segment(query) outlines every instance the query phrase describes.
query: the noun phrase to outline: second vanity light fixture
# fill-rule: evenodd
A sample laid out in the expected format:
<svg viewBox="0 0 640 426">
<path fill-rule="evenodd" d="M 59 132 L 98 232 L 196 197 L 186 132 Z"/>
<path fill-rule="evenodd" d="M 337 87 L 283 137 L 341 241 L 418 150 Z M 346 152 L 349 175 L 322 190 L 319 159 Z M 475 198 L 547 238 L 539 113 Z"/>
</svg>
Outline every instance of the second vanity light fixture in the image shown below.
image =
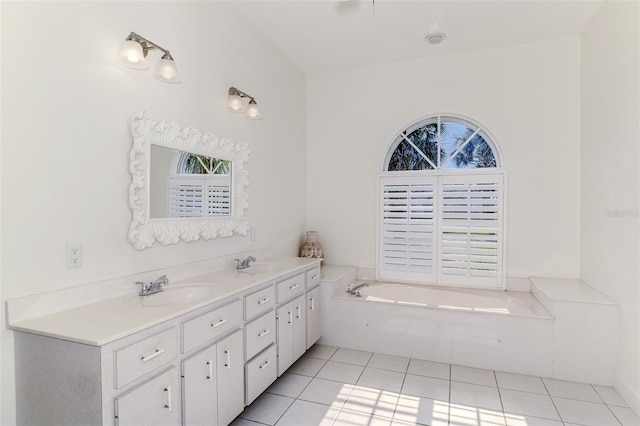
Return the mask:
<svg viewBox="0 0 640 426">
<path fill-rule="evenodd" d="M 157 49 L 164 53 L 157 65 L 154 73 L 156 78 L 161 81 L 169 83 L 179 83 L 181 82 L 176 65 L 169 51 L 132 31 L 121 46 L 119 55 L 122 65 L 134 69 L 144 69 L 148 68 L 148 63 L 146 58 L 149 50 Z"/>
<path fill-rule="evenodd" d="M 229 106 L 233 111 L 240 112 L 246 112 L 247 116 L 251 119 L 262 119 L 257 103 L 254 97 L 243 92 L 234 87 L 229 87 Z M 249 103 L 245 106 L 243 98 L 249 99 Z"/>
</svg>

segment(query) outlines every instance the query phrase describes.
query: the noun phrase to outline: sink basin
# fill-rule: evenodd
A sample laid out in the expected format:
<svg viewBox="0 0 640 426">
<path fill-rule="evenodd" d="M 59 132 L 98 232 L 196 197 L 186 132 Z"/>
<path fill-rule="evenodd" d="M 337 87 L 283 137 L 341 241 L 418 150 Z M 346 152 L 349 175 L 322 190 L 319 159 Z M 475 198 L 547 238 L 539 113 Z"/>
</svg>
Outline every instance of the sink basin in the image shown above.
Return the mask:
<svg viewBox="0 0 640 426">
<path fill-rule="evenodd" d="M 271 273 L 280 271 L 289 266 L 285 263 L 271 262 L 261 262 L 257 263 L 253 263 L 249 268 L 239 270 L 241 273 L 253 275 L 265 273 Z"/>
<path fill-rule="evenodd" d="M 178 304 L 187 304 L 196 303 L 216 296 L 219 292 L 219 286 L 210 284 L 186 284 L 182 285 L 165 286 L 163 291 L 158 293 L 142 297 L 141 305 L 147 307 L 154 307 Z"/>
</svg>

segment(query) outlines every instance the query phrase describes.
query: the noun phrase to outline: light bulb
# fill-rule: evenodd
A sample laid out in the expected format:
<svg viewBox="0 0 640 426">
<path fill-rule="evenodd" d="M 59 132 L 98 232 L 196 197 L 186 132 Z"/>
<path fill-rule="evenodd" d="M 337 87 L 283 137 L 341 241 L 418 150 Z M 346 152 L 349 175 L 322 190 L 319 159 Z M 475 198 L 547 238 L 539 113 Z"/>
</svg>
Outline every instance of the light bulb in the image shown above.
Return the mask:
<svg viewBox="0 0 640 426">
<path fill-rule="evenodd" d="M 259 110 L 257 104 L 253 99 L 249 103 L 247 110 L 247 114 L 249 118 L 254 119 L 259 119 L 261 118 Z"/>
<path fill-rule="evenodd" d="M 164 82 L 173 83 L 180 83 L 181 81 L 180 76 L 179 78 L 177 67 L 174 61 L 165 55 L 158 63 L 155 72 L 155 77 L 159 80 Z"/>
<path fill-rule="evenodd" d="M 120 62 L 125 66 L 129 68 L 138 69 L 145 69 L 149 66 L 144 55 L 144 52 L 141 44 L 133 40 L 125 40 L 122 44 L 120 50 Z"/>
<path fill-rule="evenodd" d="M 237 112 L 239 112 L 243 110 L 244 109 L 244 105 L 242 99 L 240 95 L 229 95 L 229 107 L 233 110 Z"/>
</svg>

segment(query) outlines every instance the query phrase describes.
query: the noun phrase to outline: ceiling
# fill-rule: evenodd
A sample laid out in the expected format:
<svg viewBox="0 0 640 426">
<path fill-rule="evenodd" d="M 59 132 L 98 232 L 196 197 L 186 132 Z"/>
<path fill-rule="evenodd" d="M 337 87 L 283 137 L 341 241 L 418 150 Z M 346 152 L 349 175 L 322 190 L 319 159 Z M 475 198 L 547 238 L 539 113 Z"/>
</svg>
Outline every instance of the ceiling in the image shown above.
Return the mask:
<svg viewBox="0 0 640 426">
<path fill-rule="evenodd" d="M 502 1 L 496 0 L 442 1 L 420 0 L 343 0 L 339 1 L 319 0 L 291 0 L 285 1 L 255 0 L 229 2 L 233 8 L 295 64 L 307 73 L 311 73 L 426 57 L 464 51 L 537 41 L 580 34 L 601 4 L 603 0 L 518 0 Z M 440 45 L 431 45 L 423 38 L 431 32 L 443 32 L 448 36 Z"/>
</svg>

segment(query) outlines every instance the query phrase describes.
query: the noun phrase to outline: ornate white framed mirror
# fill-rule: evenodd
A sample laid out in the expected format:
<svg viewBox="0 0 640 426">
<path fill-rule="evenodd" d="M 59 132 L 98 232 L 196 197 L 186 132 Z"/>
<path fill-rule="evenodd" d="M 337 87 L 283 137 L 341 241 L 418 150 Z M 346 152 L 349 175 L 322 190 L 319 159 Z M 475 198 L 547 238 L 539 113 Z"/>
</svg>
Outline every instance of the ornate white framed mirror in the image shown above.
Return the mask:
<svg viewBox="0 0 640 426">
<path fill-rule="evenodd" d="M 157 122 L 147 111 L 140 111 L 131 118 L 133 145 L 130 154 L 130 169 L 132 180 L 129 189 L 129 202 L 133 216 L 129 231 L 129 240 L 138 250 L 150 247 L 157 241 L 165 245 L 199 240 L 247 234 L 250 225 L 244 213 L 248 207 L 248 195 L 246 190 L 249 183 L 248 172 L 245 167 L 250 154 L 247 144 L 224 138 L 189 127 L 183 128 L 177 123 L 166 121 Z"/>
</svg>

